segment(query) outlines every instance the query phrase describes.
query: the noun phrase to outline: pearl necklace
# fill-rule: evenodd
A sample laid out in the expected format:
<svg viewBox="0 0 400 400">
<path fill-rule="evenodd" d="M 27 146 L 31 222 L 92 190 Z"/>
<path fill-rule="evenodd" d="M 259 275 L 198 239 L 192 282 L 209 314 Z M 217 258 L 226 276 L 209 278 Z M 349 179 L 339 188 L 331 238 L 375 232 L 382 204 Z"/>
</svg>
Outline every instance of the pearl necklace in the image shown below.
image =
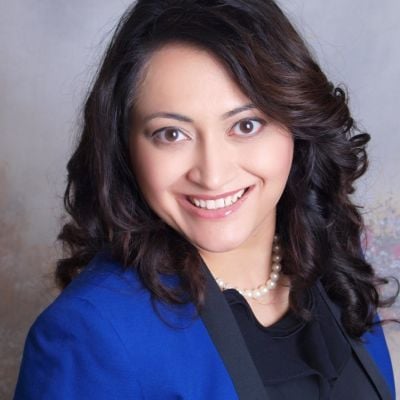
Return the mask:
<svg viewBox="0 0 400 400">
<path fill-rule="evenodd" d="M 230 289 L 234 289 L 238 291 L 242 296 L 252 299 L 257 299 L 264 296 L 271 290 L 275 289 L 280 276 L 279 272 L 280 272 L 282 268 L 281 263 L 282 258 L 281 255 L 281 249 L 278 243 L 279 239 L 277 235 L 275 235 L 273 240 L 272 255 L 271 259 L 272 263 L 271 268 L 271 274 L 266 282 L 252 289 L 240 289 L 236 287 L 230 285 L 224 282 L 221 278 L 217 277 L 215 279 L 221 290 Z"/>
</svg>

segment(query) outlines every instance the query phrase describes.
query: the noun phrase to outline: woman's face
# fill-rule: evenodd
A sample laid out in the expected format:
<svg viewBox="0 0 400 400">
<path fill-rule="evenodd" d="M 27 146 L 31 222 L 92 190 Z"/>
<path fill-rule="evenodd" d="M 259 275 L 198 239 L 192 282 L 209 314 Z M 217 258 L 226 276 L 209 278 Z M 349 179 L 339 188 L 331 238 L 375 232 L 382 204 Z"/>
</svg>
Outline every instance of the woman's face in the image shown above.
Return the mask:
<svg viewBox="0 0 400 400">
<path fill-rule="evenodd" d="M 154 52 L 145 68 L 143 77 L 138 89 L 136 105 L 133 111 L 133 127 L 130 140 L 130 149 L 132 166 L 143 195 L 156 214 L 199 249 L 212 252 L 223 252 L 233 250 L 271 234 L 275 228 L 276 205 L 285 187 L 293 158 L 293 138 L 285 128 L 271 120 L 256 108 L 230 77 L 218 60 L 208 52 L 182 44 L 169 44 Z"/>
</svg>

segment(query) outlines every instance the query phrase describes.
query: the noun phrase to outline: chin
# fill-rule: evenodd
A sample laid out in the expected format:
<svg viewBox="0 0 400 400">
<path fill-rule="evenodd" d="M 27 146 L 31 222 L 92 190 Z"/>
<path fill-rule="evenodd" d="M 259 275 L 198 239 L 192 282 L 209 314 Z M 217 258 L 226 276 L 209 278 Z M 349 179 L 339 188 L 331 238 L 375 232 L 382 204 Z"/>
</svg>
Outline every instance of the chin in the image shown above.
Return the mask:
<svg viewBox="0 0 400 400">
<path fill-rule="evenodd" d="M 225 238 L 221 239 L 210 240 L 209 238 L 202 240 L 193 240 L 195 241 L 190 240 L 193 244 L 196 247 L 200 250 L 216 253 L 222 253 L 232 251 L 240 247 L 243 243 L 245 239 L 239 238 L 233 238 L 229 239 Z"/>
</svg>

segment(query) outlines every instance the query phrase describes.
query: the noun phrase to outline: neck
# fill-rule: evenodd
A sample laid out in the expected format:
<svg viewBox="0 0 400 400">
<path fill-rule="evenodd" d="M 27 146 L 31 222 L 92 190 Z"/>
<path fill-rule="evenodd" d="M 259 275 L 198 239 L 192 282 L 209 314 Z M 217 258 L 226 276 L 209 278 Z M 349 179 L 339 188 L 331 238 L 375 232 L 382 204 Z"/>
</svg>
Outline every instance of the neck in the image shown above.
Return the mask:
<svg viewBox="0 0 400 400">
<path fill-rule="evenodd" d="M 219 277 L 234 286 L 241 287 L 255 287 L 268 280 L 271 273 L 271 260 L 274 232 L 271 228 L 271 230 L 252 241 L 230 251 L 221 253 L 214 253 L 203 250 L 199 250 L 201 256 L 207 265 L 210 271 L 214 277 Z"/>
</svg>

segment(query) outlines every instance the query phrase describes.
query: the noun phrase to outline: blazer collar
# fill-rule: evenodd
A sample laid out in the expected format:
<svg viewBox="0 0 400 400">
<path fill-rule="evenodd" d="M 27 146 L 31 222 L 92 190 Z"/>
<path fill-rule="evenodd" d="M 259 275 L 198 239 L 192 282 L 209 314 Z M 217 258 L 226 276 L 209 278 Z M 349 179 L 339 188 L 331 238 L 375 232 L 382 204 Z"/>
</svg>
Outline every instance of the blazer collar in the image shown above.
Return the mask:
<svg viewBox="0 0 400 400">
<path fill-rule="evenodd" d="M 331 301 L 323 287 L 322 283 L 318 280 L 317 286 L 322 297 L 331 311 L 337 324 L 350 344 L 355 354 L 365 370 L 380 396 L 382 400 L 391 400 L 392 398 L 391 394 L 385 380 L 384 379 L 377 366 L 363 344 L 349 337 L 341 323 L 341 315 L 339 307 Z"/>
<path fill-rule="evenodd" d="M 200 315 L 223 361 L 228 372 L 231 377 L 239 399 L 244 400 L 266 400 L 270 399 L 267 393 L 260 376 L 249 353 L 245 342 L 231 310 L 209 270 L 203 262 L 202 267 L 206 280 L 206 294 L 204 307 Z"/>
</svg>

